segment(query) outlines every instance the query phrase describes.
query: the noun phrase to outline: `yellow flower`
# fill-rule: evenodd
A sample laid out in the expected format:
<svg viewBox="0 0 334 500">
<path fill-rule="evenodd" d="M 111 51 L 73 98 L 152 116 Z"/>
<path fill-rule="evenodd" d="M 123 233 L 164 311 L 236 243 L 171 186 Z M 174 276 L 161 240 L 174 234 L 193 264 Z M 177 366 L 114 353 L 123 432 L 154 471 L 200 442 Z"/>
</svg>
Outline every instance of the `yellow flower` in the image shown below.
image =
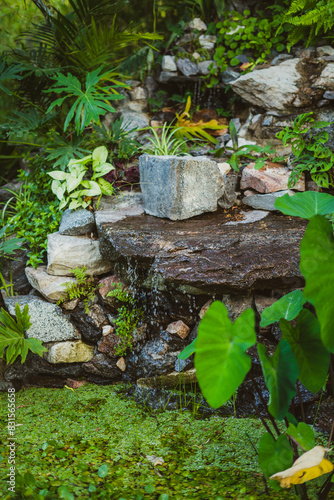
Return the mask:
<svg viewBox="0 0 334 500">
<path fill-rule="evenodd" d="M 274 474 L 270 478 L 278 481 L 281 487 L 288 488 L 292 485 L 300 484 L 320 476 L 326 473 L 331 472 L 334 468 L 333 464 L 328 460 L 324 458 L 325 452 L 329 450 L 321 446 L 316 446 L 301 456 L 293 463 L 292 467 L 281 472 Z"/>
</svg>

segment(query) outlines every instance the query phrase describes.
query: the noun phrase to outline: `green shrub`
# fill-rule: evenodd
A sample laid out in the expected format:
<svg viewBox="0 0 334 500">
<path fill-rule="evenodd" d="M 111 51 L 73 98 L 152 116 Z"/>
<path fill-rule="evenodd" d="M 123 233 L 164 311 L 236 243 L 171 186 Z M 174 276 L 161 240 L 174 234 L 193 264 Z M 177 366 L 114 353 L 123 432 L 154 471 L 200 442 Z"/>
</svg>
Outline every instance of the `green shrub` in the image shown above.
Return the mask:
<svg viewBox="0 0 334 500">
<path fill-rule="evenodd" d="M 29 160 L 30 172 L 20 171 L 18 178 L 24 182 L 20 191 L 14 194 L 15 198 L 12 203 L 12 208 L 14 215 L 8 217 L 7 222 L 8 228 L 11 233 L 16 233 L 17 237 L 24 238 L 28 246 L 28 259 L 27 264 L 36 267 L 44 262 L 44 257 L 47 247 L 47 235 L 57 231 L 61 217 L 61 213 L 58 200 L 55 200 L 51 188 L 51 181 L 48 175 L 48 166 L 42 156 L 37 155 Z"/>
</svg>

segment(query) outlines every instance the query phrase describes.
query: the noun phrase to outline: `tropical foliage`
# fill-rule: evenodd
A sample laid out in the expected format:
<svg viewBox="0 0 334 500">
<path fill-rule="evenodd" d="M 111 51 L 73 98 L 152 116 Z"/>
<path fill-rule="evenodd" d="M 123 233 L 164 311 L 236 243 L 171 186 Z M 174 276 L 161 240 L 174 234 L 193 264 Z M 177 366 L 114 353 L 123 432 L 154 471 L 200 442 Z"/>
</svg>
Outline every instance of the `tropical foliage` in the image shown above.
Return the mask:
<svg viewBox="0 0 334 500">
<path fill-rule="evenodd" d="M 257 349 L 266 385 L 270 395 L 268 405 L 268 416 L 271 420 L 275 431 L 271 430 L 263 419 L 267 433 L 262 436 L 259 445 L 259 464 L 266 478 L 274 487 L 273 479 L 279 481 L 282 487 L 288 487 L 292 484 L 300 484 L 333 470 L 333 465 L 324 458 L 326 450 L 320 451 L 315 460 L 299 468 L 301 458 L 293 463 L 293 449 L 288 437 L 292 437 L 302 450 L 314 450 L 314 435 L 311 427 L 297 423 L 289 412 L 291 400 L 296 394 L 300 383 L 313 393 L 320 391 L 326 384 L 334 343 L 332 318 L 334 313 L 331 295 L 334 279 L 334 241 L 332 225 L 324 216 L 332 211 L 334 197 L 323 193 L 307 192 L 277 200 L 276 206 L 286 214 L 309 218 L 310 220 L 300 246 L 300 268 L 306 282 L 304 291 L 297 290 L 281 298 L 262 312 L 260 326 L 264 327 L 278 321 L 282 336 L 273 355 L 268 354 L 266 347 L 257 342 Z M 227 309 L 222 302 L 216 301 L 211 305 L 199 325 L 197 339 L 178 356 L 183 359 L 195 352 L 195 365 L 200 386 L 207 401 L 215 409 L 225 404 L 245 379 L 251 368 L 251 357 L 245 352 L 256 343 L 255 322 L 253 309 L 246 309 L 233 324 L 228 317 Z M 289 426 L 285 434 L 280 431 L 275 421 L 285 420 Z M 315 307 L 316 315 L 303 306 L 307 301 Z M 254 382 L 254 391 L 258 392 L 258 386 Z M 303 469 L 303 475 L 297 474 Z"/>
<path fill-rule="evenodd" d="M 13 363 L 19 355 L 21 357 L 21 364 L 25 361 L 29 350 L 41 356 L 47 351 L 40 340 L 33 338 L 25 338 L 25 332 L 31 327 L 28 304 L 27 306 L 26 304 L 21 312 L 20 304 L 16 303 L 15 308 L 15 312 L 16 320 L 11 317 L 9 313 L 2 308 L 0 314 L 0 358 L 5 355 L 6 363 Z"/>
</svg>

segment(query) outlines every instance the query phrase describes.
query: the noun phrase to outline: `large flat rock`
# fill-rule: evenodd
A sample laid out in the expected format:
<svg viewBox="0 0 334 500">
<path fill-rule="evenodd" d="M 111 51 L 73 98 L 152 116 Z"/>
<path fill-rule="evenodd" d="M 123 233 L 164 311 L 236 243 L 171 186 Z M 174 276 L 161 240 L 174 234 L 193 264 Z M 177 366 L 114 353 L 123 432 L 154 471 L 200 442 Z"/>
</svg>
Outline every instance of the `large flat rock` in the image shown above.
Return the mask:
<svg viewBox="0 0 334 500">
<path fill-rule="evenodd" d="M 126 218 L 115 223 L 105 223 L 101 225 L 100 251 L 105 259 L 122 262 L 119 268 L 123 273 L 122 277 L 150 289 L 189 291 L 189 293 L 214 292 L 224 293 L 229 292 L 236 293 L 254 290 L 290 289 L 304 285 L 299 269 L 299 245 L 307 224 L 305 220 L 274 214 L 270 214 L 255 222 L 243 223 L 247 214 L 238 208 L 227 213 L 219 212 L 204 215 L 185 221 L 172 221 L 145 215 Z M 252 221 L 251 217 L 246 219 Z"/>
</svg>

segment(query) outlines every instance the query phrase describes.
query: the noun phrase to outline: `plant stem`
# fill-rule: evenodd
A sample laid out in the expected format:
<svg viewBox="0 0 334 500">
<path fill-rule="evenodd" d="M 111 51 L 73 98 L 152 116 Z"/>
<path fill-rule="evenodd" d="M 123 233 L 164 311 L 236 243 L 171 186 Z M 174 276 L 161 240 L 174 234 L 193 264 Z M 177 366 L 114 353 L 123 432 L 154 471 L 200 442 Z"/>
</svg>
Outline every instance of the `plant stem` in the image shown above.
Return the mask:
<svg viewBox="0 0 334 500">
<path fill-rule="evenodd" d="M 301 411 L 302 421 L 305 422 L 305 416 L 304 409 L 303 405 L 301 392 L 300 388 L 300 384 L 298 380 L 296 385 L 297 387 L 297 391 L 299 399 Z"/>
<path fill-rule="evenodd" d="M 334 419 L 333 417 L 333 421 L 331 430 L 327 446 L 328 449 L 330 445 L 332 440 L 334 429 Z M 326 452 L 325 457 L 326 458 L 327 458 L 328 452 Z"/>
<path fill-rule="evenodd" d="M 332 354 L 331 353 L 331 358 L 329 368 L 330 377 L 331 385 L 332 395 L 334 398 L 334 372 L 333 368 L 334 360 L 334 355 Z"/>
<path fill-rule="evenodd" d="M 253 374 L 251 374 L 252 382 L 253 383 L 261 401 L 271 421 L 274 428 L 277 433 L 277 435 L 280 435 L 280 432 L 277 425 L 274 417 L 272 416 L 268 410 L 268 407 L 263 397 L 263 396 L 262 392 L 255 379 Z"/>
<path fill-rule="evenodd" d="M 263 417 L 260 413 L 254 402 L 247 392 L 243 392 L 245 393 L 247 398 L 251 404 L 262 423 L 271 436 L 275 439 L 275 437 L 273 433 Z"/>
</svg>

